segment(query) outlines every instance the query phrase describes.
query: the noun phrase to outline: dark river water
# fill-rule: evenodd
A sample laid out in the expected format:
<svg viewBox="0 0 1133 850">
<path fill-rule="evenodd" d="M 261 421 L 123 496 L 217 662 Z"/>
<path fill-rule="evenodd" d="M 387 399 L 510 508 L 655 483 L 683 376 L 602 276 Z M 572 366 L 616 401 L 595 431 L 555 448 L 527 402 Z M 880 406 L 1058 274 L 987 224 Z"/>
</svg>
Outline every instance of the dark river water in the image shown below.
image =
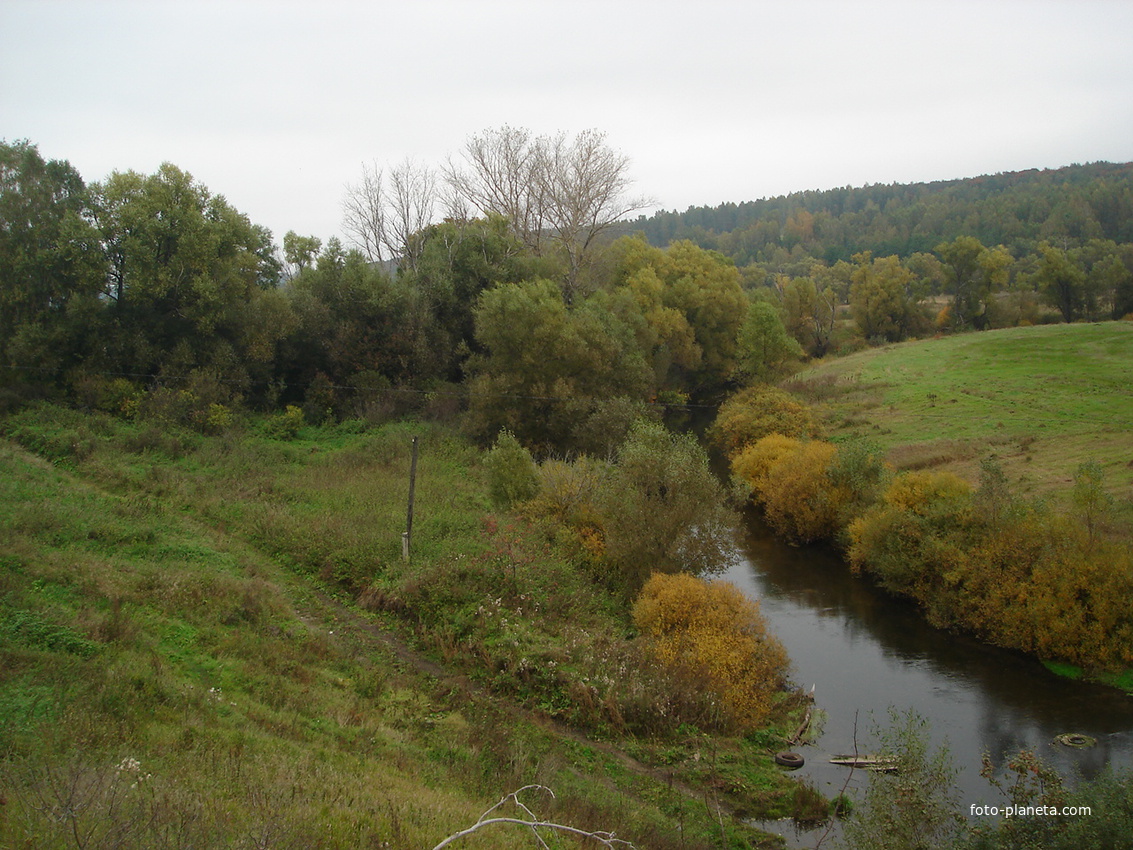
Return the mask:
<svg viewBox="0 0 1133 850">
<path fill-rule="evenodd" d="M 814 684 L 816 706 L 826 714 L 821 736 L 814 744 L 793 748 L 808 760 L 796 774 L 807 778 L 827 796 L 835 796 L 846 782 L 848 769 L 827 763 L 831 754 L 855 752 L 855 730 L 859 753 L 873 750 L 872 729 L 888 723 L 889 709 L 915 710 L 930 723 L 934 742 L 947 745 L 958 771 L 958 797 L 965 815 L 971 805 L 1002 805 L 1007 801 L 979 775 L 981 755 L 987 751 L 998 765 L 1023 748 L 1031 749 L 1064 774 L 1093 777 L 1107 765 L 1133 766 L 1133 698 L 1115 689 L 1072 681 L 1052 674 L 1033 659 L 929 626 L 912 606 L 873 587 L 868 580 L 853 577 L 835 553 L 818 548 L 792 548 L 774 539 L 757 517 L 749 514 L 740 544 L 742 558 L 724 577 L 758 600 L 771 629 L 785 645 L 792 662 L 792 681 L 808 690 Z M 1073 749 L 1052 742 L 1061 733 L 1083 733 L 1097 739 L 1096 747 Z M 868 780 L 866 771 L 856 770 L 848 793 L 858 797 Z M 793 845 L 813 846 L 815 836 L 786 835 Z"/>
</svg>

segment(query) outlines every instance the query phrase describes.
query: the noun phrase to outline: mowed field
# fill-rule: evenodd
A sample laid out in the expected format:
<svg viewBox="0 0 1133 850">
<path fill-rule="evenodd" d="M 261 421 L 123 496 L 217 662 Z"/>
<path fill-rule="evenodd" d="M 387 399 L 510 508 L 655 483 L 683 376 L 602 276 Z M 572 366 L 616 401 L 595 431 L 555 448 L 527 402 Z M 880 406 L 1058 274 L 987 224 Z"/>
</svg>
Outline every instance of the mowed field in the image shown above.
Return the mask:
<svg viewBox="0 0 1133 850">
<path fill-rule="evenodd" d="M 994 454 L 1022 494 L 1064 496 L 1080 463 L 1095 461 L 1103 465 L 1106 488 L 1116 497 L 1120 511 L 1129 512 L 1133 492 L 1133 321 L 1086 324 L 1035 326 L 958 335 L 891 345 L 822 363 L 797 374 L 783 386 L 814 404 L 831 439 L 859 436 L 876 441 L 896 469 L 945 469 L 977 483 L 980 461 Z"/>
</svg>

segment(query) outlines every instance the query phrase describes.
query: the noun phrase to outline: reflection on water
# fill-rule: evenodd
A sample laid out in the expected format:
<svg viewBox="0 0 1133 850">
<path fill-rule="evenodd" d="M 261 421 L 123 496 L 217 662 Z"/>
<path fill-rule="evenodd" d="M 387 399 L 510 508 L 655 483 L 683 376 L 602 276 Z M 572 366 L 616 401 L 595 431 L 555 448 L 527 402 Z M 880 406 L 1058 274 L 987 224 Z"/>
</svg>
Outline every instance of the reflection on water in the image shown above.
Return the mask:
<svg viewBox="0 0 1133 850">
<path fill-rule="evenodd" d="M 848 771 L 828 764 L 828 755 L 855 751 L 868 752 L 874 744 L 869 731 L 886 723 L 891 706 L 902 713 L 911 707 L 930 722 L 936 743 L 947 743 L 959 773 L 959 797 L 965 812 L 971 804 L 1003 804 L 995 790 L 979 774 L 981 755 L 987 751 L 996 763 L 1027 747 L 1065 774 L 1092 777 L 1107 765 L 1133 766 L 1133 698 L 1112 688 L 1074 682 L 1054 675 L 1033 659 L 929 626 L 912 605 L 875 589 L 867 580 L 854 578 L 835 553 L 819 548 L 791 548 L 774 539 L 756 516 L 748 514 L 740 561 L 724 576 L 758 600 L 772 630 L 783 642 L 793 663 L 793 681 L 807 689 L 814 685 L 817 706 L 827 714 L 821 738 L 813 745 L 799 748 L 808 763 L 796 774 L 809 777 L 826 795 L 840 792 Z M 1056 734 L 1081 732 L 1098 739 L 1097 747 L 1079 750 L 1051 744 Z M 864 772 L 855 771 L 855 786 L 867 782 Z"/>
</svg>

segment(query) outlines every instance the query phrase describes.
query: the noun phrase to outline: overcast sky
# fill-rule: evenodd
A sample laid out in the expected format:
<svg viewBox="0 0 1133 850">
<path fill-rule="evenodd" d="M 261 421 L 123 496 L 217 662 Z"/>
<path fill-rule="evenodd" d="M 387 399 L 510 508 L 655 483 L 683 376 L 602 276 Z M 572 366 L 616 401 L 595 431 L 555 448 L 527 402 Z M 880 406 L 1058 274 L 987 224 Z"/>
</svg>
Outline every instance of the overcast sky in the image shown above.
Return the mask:
<svg viewBox="0 0 1133 850">
<path fill-rule="evenodd" d="M 441 162 L 476 132 L 506 124 L 543 133 L 601 128 L 612 146 L 630 156 L 635 189 L 668 210 L 847 185 L 935 180 L 1104 160 L 1133 161 L 1133 3 L 1128 0 L 984 0 L 651 2 L 513 2 L 470 0 L 336 2 L 0 0 L 0 140 L 32 140 L 45 158 L 69 159 L 89 183 L 128 169 L 149 173 L 170 160 L 281 238 L 288 229 L 325 238 L 341 233 L 343 186 L 359 179 L 364 163 Z"/>
</svg>

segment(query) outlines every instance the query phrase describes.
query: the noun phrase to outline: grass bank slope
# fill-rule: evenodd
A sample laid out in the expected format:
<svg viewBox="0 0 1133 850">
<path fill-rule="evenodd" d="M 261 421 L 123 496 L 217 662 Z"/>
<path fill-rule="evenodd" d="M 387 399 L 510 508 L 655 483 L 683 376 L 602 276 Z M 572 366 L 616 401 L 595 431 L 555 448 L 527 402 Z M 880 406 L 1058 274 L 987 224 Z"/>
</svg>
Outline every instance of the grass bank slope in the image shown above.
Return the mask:
<svg viewBox="0 0 1133 850">
<path fill-rule="evenodd" d="M 980 460 L 994 454 L 1023 493 L 1042 495 L 1068 487 L 1079 464 L 1092 460 L 1102 464 L 1108 489 L 1124 504 L 1133 496 L 1133 322 L 1112 322 L 1015 328 L 894 344 L 822 363 L 795 376 L 784 386 L 815 405 L 831 437 L 861 436 L 875 441 L 897 469 L 945 469 L 977 482 Z"/>
<path fill-rule="evenodd" d="M 536 795 L 524 799 L 542 817 L 588 829 L 610 829 L 644 847 L 687 847 L 762 846 L 763 836 L 720 812 L 789 815 L 810 789 L 789 781 L 771 763 L 772 732 L 763 741 L 710 739 L 694 729 L 658 742 L 568 723 L 577 706 L 532 658 L 557 660 L 563 682 L 599 673 L 595 640 L 613 646 L 624 640 L 625 622 L 607 596 L 525 531 L 492 531 L 478 451 L 438 426 L 402 424 L 308 428 L 286 441 L 253 427 L 212 437 L 43 405 L 0 422 L 0 607 L 0 847 L 252 847 L 297 848 L 428 847 L 473 821 L 506 793 L 533 781 L 554 788 L 557 799 Z M 411 437 L 420 434 L 414 561 L 400 561 Z M 382 575 L 400 599 L 375 612 L 354 605 L 352 593 Z M 529 833 L 505 830 L 472 836 L 463 847 L 529 847 Z M 484 637 L 473 646 L 456 638 L 461 619 L 480 624 Z M 460 593 L 488 582 L 495 598 Z"/>
</svg>

